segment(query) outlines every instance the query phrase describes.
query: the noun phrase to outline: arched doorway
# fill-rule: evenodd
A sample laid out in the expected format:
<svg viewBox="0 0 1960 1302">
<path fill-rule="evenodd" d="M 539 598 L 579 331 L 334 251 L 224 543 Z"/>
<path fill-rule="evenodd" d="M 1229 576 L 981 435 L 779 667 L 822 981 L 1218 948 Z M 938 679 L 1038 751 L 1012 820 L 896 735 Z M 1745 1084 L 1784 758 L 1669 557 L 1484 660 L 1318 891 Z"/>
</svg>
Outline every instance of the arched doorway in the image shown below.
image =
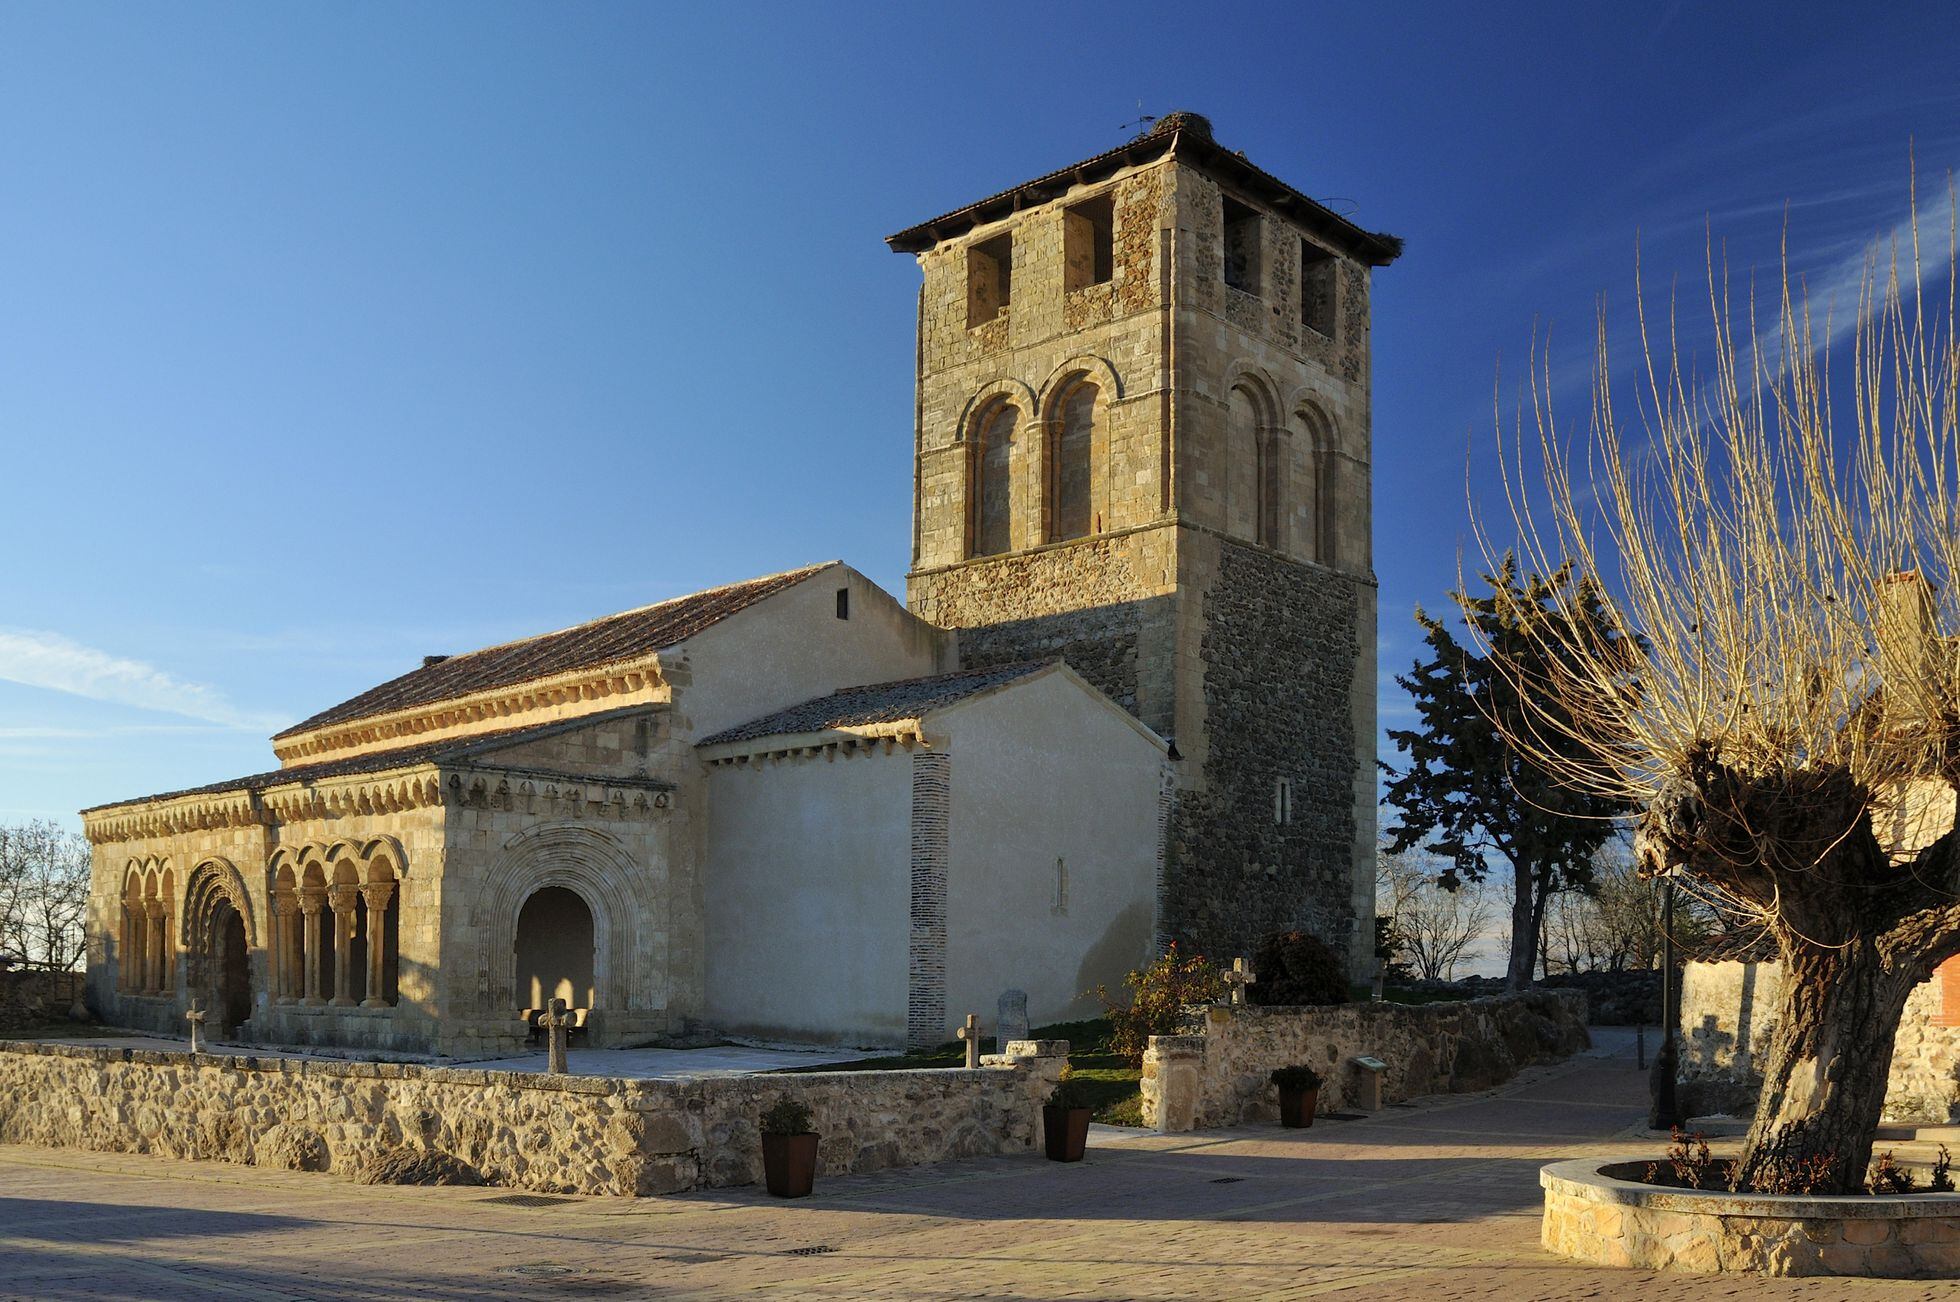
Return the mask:
<svg viewBox="0 0 1960 1302">
<path fill-rule="evenodd" d="M 213 922 L 213 967 L 217 980 L 215 1006 L 224 1036 L 233 1037 L 252 1014 L 249 953 L 244 920 L 228 902 L 218 905 Z"/>
<path fill-rule="evenodd" d="M 549 886 L 538 889 L 527 898 L 519 912 L 515 937 L 516 996 L 525 1008 L 544 1008 L 553 997 L 565 999 L 569 1007 L 589 1009 L 595 1006 L 595 954 L 593 913 L 582 896 L 565 887 Z"/>
</svg>

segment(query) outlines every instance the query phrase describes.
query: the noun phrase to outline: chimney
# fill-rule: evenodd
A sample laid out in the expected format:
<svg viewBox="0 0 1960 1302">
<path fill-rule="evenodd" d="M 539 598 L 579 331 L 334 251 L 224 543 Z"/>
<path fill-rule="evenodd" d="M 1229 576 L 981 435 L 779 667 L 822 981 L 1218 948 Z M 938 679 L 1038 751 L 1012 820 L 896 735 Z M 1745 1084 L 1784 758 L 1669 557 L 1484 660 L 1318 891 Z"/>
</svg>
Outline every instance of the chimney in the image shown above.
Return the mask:
<svg viewBox="0 0 1960 1302">
<path fill-rule="evenodd" d="M 1938 632 L 1931 588 L 1919 571 L 1896 571 L 1886 576 L 1881 589 L 1877 625 L 1879 667 L 1887 701 L 1887 714 L 1894 725 L 1922 725 L 1934 716 L 1939 680 L 1937 652 Z"/>
</svg>

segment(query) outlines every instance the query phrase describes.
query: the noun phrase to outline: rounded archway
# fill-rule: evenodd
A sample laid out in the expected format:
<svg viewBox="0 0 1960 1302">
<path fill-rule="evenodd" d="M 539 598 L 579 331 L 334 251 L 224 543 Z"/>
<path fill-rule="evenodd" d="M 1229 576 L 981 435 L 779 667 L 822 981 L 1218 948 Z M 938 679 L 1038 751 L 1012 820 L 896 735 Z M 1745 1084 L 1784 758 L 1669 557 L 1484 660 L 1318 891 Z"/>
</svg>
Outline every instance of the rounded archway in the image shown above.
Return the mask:
<svg viewBox="0 0 1960 1302">
<path fill-rule="evenodd" d="M 579 893 L 562 886 L 543 886 L 527 897 L 518 915 L 515 933 L 516 996 L 526 1008 L 546 1008 L 552 998 L 563 998 L 570 1008 L 590 1009 L 596 1006 L 595 955 L 595 929 L 592 909 Z"/>
<path fill-rule="evenodd" d="M 237 1035 L 241 1026 L 252 1017 L 252 996 L 250 974 L 250 957 L 244 919 L 228 901 L 221 901 L 214 911 L 212 922 L 213 960 L 211 965 L 215 978 L 213 1020 L 219 1024 L 219 1033 L 227 1038 Z"/>
</svg>

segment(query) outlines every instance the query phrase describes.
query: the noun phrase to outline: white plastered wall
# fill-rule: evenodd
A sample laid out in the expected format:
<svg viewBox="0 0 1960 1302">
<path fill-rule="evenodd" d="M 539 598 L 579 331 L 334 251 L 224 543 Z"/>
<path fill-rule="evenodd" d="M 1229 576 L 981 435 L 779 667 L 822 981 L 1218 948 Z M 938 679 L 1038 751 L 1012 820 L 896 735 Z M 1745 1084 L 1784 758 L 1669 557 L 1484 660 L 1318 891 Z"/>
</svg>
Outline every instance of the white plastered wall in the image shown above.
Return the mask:
<svg viewBox="0 0 1960 1302">
<path fill-rule="evenodd" d="M 949 1028 L 975 1012 L 991 1030 L 1001 993 L 1011 988 L 1026 991 L 1031 1025 L 1094 1015 L 1101 1007 L 1083 994 L 1101 982 L 1117 988 L 1127 972 L 1150 959 L 1155 925 L 1158 797 L 1166 749 L 1126 715 L 1072 675 L 1056 670 L 946 710 L 928 721 L 929 731 L 944 734 L 952 756 L 947 978 Z M 1058 859 L 1066 872 L 1066 899 L 1058 896 Z"/>
<path fill-rule="evenodd" d="M 951 667 L 950 639 L 847 565 L 837 563 L 709 628 L 680 647 L 661 654 L 662 668 L 676 684 L 675 702 L 685 727 L 696 739 L 845 687 L 930 675 Z M 839 619 L 836 612 L 838 589 L 849 592 L 849 619 Z"/>
<path fill-rule="evenodd" d="M 890 754 L 800 758 L 715 768 L 709 772 L 704 887 L 707 920 L 705 1018 L 723 1031 L 799 1039 L 893 1045 L 904 1042 L 908 974 L 911 755 L 897 748 Z"/>
</svg>

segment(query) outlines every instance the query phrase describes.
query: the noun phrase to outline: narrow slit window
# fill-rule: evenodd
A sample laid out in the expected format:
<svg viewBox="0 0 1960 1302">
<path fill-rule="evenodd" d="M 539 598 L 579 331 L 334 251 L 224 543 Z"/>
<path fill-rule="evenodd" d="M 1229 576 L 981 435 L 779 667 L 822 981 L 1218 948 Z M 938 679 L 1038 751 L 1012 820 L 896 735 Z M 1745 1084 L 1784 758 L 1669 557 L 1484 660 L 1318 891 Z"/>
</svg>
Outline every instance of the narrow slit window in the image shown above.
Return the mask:
<svg viewBox="0 0 1960 1302">
<path fill-rule="evenodd" d="M 1113 202 L 1106 194 L 1069 207 L 1064 213 L 1065 290 L 1074 291 L 1109 282 L 1113 276 Z"/>
<path fill-rule="evenodd" d="M 1335 328 L 1335 280 L 1337 265 L 1334 255 L 1302 240 L 1300 298 L 1301 320 L 1303 325 L 1326 337 L 1332 338 Z"/>
<path fill-rule="evenodd" d="M 1223 272 L 1226 285 L 1254 295 L 1260 294 L 1260 220 L 1257 211 L 1229 197 L 1223 198 Z"/>
<path fill-rule="evenodd" d="M 972 328 L 996 319 L 1009 308 L 1011 301 L 1012 266 L 1012 239 L 1010 234 L 1005 234 L 969 247 L 967 255 L 968 286 L 967 325 Z"/>
<path fill-rule="evenodd" d="M 1290 779 L 1283 777 L 1275 779 L 1274 790 L 1273 816 L 1275 825 L 1284 825 L 1291 822 L 1293 792 Z"/>
<path fill-rule="evenodd" d="M 835 595 L 835 608 L 836 618 L 840 620 L 848 620 L 850 616 L 849 588 L 837 588 Z"/>
</svg>

